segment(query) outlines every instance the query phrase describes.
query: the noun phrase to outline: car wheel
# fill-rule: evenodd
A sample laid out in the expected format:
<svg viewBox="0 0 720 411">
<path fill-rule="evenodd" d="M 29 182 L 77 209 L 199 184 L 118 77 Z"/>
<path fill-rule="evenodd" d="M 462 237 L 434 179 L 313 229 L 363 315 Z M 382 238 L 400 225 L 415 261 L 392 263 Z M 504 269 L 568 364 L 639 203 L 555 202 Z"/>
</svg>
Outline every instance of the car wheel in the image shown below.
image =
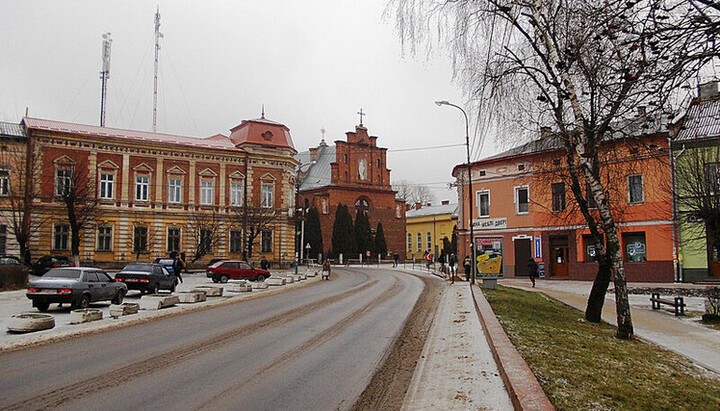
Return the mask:
<svg viewBox="0 0 720 411">
<path fill-rule="evenodd" d="M 82 295 L 79 300 L 76 306 L 79 309 L 84 309 L 89 307 L 90 301 L 90 297 L 87 295 Z"/>
<path fill-rule="evenodd" d="M 226 275 L 221 275 L 219 279 L 219 282 L 222 283 L 227 283 L 229 279 L 230 278 Z"/>
<path fill-rule="evenodd" d="M 121 304 L 124 298 L 125 293 L 124 290 L 118 290 L 116 294 L 112 300 L 110 301 L 114 304 L 118 304 L 117 305 Z"/>
<path fill-rule="evenodd" d="M 157 283 L 156 282 L 153 286 L 152 290 L 152 294 L 158 294 L 159 292 L 159 284 Z"/>
<path fill-rule="evenodd" d="M 261 282 L 265 280 L 265 276 L 261 274 L 257 276 L 256 281 Z"/>
<path fill-rule="evenodd" d="M 37 309 L 41 312 L 47 312 L 50 304 L 46 302 L 35 302 L 34 304 Z"/>
</svg>

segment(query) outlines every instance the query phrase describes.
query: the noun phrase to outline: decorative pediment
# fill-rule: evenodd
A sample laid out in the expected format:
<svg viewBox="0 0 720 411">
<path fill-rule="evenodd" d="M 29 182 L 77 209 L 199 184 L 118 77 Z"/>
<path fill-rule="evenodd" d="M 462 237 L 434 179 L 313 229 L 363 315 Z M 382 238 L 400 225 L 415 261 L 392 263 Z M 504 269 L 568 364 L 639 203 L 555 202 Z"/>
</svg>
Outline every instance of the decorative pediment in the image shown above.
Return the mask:
<svg viewBox="0 0 720 411">
<path fill-rule="evenodd" d="M 261 180 L 264 182 L 273 182 L 277 179 L 272 174 L 268 173 L 263 176 L 262 176 Z"/>
<path fill-rule="evenodd" d="M 183 169 L 178 166 L 174 166 L 170 168 L 165 172 L 168 174 L 185 175 L 186 173 Z"/>
<path fill-rule="evenodd" d="M 217 177 L 217 173 L 215 173 L 212 169 L 208 168 L 206 168 L 201 171 L 198 174 L 203 177 Z"/>
<path fill-rule="evenodd" d="M 136 172 L 144 172 L 149 173 L 153 171 L 153 170 L 150 166 L 145 163 L 142 163 L 132 168 Z"/>
<path fill-rule="evenodd" d="M 102 169 L 111 169 L 116 170 L 120 168 L 119 166 L 110 160 L 105 160 L 97 165 L 97 168 Z"/>
<path fill-rule="evenodd" d="M 76 163 L 73 159 L 65 155 L 59 157 L 53 161 L 56 166 L 74 166 Z"/>
<path fill-rule="evenodd" d="M 238 171 L 235 171 L 227 176 L 231 179 L 244 179 L 245 177 L 246 176 L 242 173 Z"/>
</svg>

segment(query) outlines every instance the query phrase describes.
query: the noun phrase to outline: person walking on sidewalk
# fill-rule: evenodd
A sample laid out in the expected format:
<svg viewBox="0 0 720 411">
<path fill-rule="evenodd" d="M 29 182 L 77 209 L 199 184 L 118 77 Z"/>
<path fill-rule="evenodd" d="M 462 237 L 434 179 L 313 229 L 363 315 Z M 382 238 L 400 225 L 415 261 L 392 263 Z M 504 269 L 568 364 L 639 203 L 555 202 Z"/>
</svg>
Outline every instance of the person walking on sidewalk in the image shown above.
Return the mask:
<svg viewBox="0 0 720 411">
<path fill-rule="evenodd" d="M 324 280 L 329 280 L 330 273 L 331 269 L 329 258 L 326 258 L 322 265 L 322 275 L 321 279 Z"/>
<path fill-rule="evenodd" d="M 538 276 L 538 269 L 539 269 L 538 265 L 533 258 L 529 258 L 528 269 L 528 273 L 532 283 L 532 286 L 534 289 L 535 285 L 536 279 Z"/>
<path fill-rule="evenodd" d="M 466 281 L 470 282 L 470 278 L 471 264 L 470 257 L 466 255 L 466 256 L 463 261 L 463 265 L 465 270 L 465 273 Z"/>
<path fill-rule="evenodd" d="M 457 262 L 457 258 L 454 253 L 450 253 L 450 255 L 448 258 L 448 265 L 450 274 L 454 277 L 456 273 L 455 268 Z"/>
<path fill-rule="evenodd" d="M 180 283 L 184 283 L 181 276 L 181 272 L 184 264 L 182 259 L 177 255 L 176 255 L 174 260 L 173 263 L 173 268 L 174 274 L 178 279 Z"/>
</svg>

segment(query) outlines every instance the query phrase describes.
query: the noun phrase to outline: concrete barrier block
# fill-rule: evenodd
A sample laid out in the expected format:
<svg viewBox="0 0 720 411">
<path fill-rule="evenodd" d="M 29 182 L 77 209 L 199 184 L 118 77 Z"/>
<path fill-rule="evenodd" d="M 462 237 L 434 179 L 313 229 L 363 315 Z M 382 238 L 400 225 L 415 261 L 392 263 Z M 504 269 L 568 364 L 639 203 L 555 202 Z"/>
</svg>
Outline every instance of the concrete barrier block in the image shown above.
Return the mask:
<svg viewBox="0 0 720 411">
<path fill-rule="evenodd" d="M 319 271 L 317 270 L 309 270 L 304 274 L 308 277 L 315 277 L 319 275 Z"/>
<path fill-rule="evenodd" d="M 142 297 L 140 301 L 140 308 L 144 310 L 158 310 L 162 308 L 173 306 L 179 303 L 179 299 L 177 295 L 173 294 L 169 295 L 151 294 Z"/>
<path fill-rule="evenodd" d="M 249 284 L 228 284 L 225 289 L 229 292 L 241 293 L 242 292 L 251 292 L 253 287 Z"/>
<path fill-rule="evenodd" d="M 55 324 L 54 316 L 49 314 L 31 313 L 22 313 L 18 314 L 13 314 L 8 322 L 8 331 L 15 333 L 25 333 L 39 331 L 54 328 Z"/>
<path fill-rule="evenodd" d="M 268 287 L 267 280 L 263 282 L 256 282 L 251 284 L 251 287 L 254 289 L 260 289 L 260 290 L 269 288 Z"/>
<path fill-rule="evenodd" d="M 120 316 L 127 315 L 136 314 L 140 308 L 138 303 L 125 303 L 118 305 L 110 305 L 110 315 L 114 318 L 119 318 Z"/>
<path fill-rule="evenodd" d="M 186 291 L 177 293 L 178 297 L 179 303 L 195 303 L 205 301 L 207 297 L 205 292 L 201 291 Z"/>
<path fill-rule="evenodd" d="M 270 286 L 281 286 L 286 284 L 286 278 L 284 277 L 272 277 L 272 276 L 268 278 L 263 282 Z"/>
<path fill-rule="evenodd" d="M 70 314 L 70 324 L 77 324 L 99 320 L 103 318 L 103 313 L 100 309 L 92 308 L 86 308 L 84 309 L 80 309 L 72 310 Z"/>
<path fill-rule="evenodd" d="M 286 276 L 285 277 L 285 284 L 289 284 L 294 283 L 294 276 L 292 275 L 288 275 Z"/>
<path fill-rule="evenodd" d="M 191 291 L 203 291 L 206 293 L 207 297 L 213 297 L 222 296 L 223 294 L 223 287 L 211 286 L 197 286 Z"/>
</svg>

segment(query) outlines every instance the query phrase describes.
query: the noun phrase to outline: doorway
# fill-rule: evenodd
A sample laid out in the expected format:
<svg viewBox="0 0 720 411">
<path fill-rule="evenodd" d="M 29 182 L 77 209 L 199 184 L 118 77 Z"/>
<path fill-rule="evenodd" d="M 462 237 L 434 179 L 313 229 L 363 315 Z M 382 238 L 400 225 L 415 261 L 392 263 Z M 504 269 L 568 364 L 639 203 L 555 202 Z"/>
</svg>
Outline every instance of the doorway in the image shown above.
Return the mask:
<svg viewBox="0 0 720 411">
<path fill-rule="evenodd" d="M 568 238 L 566 237 L 551 237 L 550 240 L 552 276 L 556 278 L 566 278 L 568 277 L 569 253 Z"/>
<path fill-rule="evenodd" d="M 531 239 L 517 238 L 519 239 L 513 239 L 514 245 L 515 271 L 515 276 L 528 276 L 527 268 L 527 264 L 531 256 Z"/>
</svg>

